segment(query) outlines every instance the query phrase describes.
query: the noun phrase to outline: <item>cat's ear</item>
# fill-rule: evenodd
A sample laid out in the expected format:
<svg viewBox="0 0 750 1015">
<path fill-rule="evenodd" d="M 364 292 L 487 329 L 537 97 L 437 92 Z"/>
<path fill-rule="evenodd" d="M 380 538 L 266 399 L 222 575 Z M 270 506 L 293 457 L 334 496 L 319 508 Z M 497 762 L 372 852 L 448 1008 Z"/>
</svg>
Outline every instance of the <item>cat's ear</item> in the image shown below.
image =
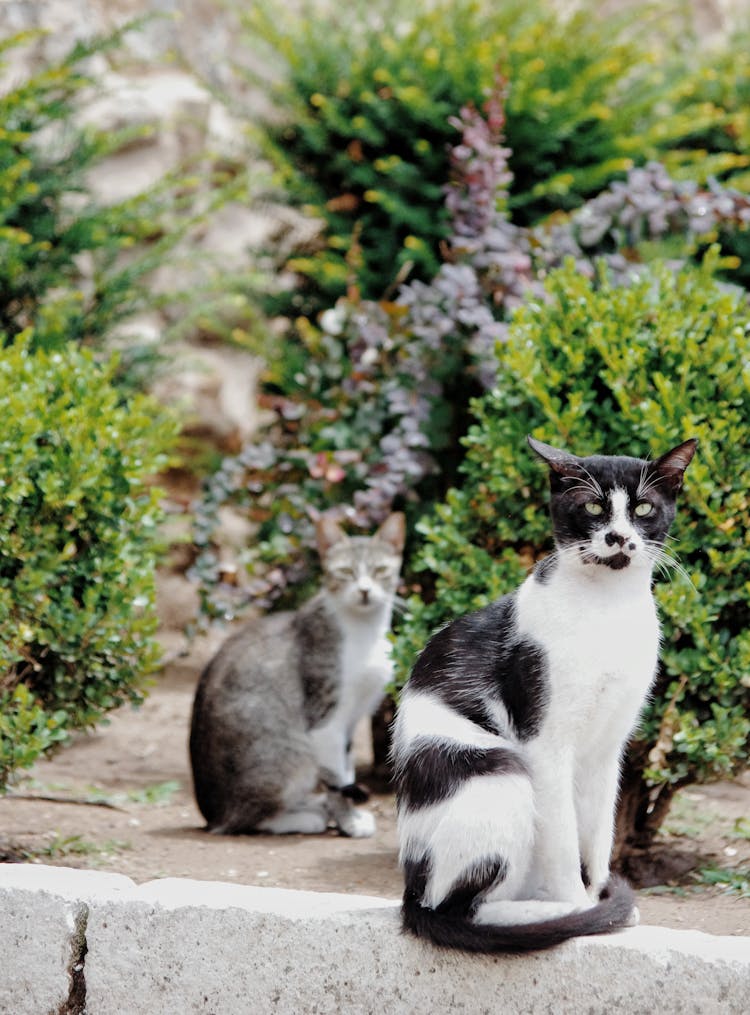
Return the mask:
<svg viewBox="0 0 750 1015">
<path fill-rule="evenodd" d="M 403 550 L 406 533 L 406 526 L 404 513 L 399 512 L 394 512 L 387 517 L 377 530 L 375 534 L 376 538 L 390 545 L 396 554 L 400 555 Z"/>
<path fill-rule="evenodd" d="M 681 489 L 685 471 L 694 456 L 698 443 L 696 439 L 691 438 L 672 449 L 649 465 L 649 476 L 656 478 L 675 494 Z"/>
<path fill-rule="evenodd" d="M 583 471 L 579 459 L 569 453 L 542 442 L 528 435 L 527 441 L 532 450 L 549 465 L 554 472 L 563 477 L 579 477 Z"/>
<path fill-rule="evenodd" d="M 335 519 L 326 515 L 321 515 L 315 523 L 316 536 L 318 551 L 321 558 L 325 558 L 332 547 L 338 543 L 348 540 L 348 536 Z"/>
</svg>

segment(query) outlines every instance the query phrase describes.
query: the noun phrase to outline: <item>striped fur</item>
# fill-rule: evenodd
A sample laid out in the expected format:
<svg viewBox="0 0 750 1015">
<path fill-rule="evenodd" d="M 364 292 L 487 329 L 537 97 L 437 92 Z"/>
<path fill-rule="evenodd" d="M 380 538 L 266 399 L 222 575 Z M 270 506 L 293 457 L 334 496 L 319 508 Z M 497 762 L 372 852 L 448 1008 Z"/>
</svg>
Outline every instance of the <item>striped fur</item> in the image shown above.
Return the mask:
<svg viewBox="0 0 750 1015">
<path fill-rule="evenodd" d="M 476 951 L 515 951 L 548 947 L 576 935 L 606 932 L 633 922 L 634 902 L 630 887 L 609 873 L 620 759 L 656 669 L 659 633 L 651 586 L 651 571 L 674 515 L 676 495 L 696 444 L 690 440 L 655 462 L 604 456 L 580 459 L 530 439 L 531 446 L 549 464 L 556 552 L 532 573 L 517 591 L 473 614 L 459 618 L 435 634 L 417 660 L 399 706 L 392 736 L 401 858 L 405 879 L 403 922 L 405 930 L 443 946 Z"/>
</svg>

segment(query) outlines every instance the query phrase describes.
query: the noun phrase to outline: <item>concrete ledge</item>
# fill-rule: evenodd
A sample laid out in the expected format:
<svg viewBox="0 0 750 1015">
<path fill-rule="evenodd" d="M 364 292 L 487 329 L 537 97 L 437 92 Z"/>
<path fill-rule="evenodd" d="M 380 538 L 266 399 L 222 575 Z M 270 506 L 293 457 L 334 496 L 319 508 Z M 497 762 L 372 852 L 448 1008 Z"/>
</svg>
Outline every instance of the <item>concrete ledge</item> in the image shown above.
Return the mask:
<svg viewBox="0 0 750 1015">
<path fill-rule="evenodd" d="M 0 972 L 0 1011 L 21 1015 L 85 1011 L 90 1015 L 181 1015 L 200 1012 L 215 1015 L 308 1015 L 432 1015 L 437 1012 L 491 1013 L 589 1013 L 745 1015 L 750 995 L 750 939 L 644 926 L 609 936 L 574 940 L 550 952 L 521 957 L 482 957 L 442 952 L 399 934 L 397 901 L 173 879 L 136 885 L 125 876 L 34 865 L 0 865 L 0 933 L 5 953 Z"/>
</svg>

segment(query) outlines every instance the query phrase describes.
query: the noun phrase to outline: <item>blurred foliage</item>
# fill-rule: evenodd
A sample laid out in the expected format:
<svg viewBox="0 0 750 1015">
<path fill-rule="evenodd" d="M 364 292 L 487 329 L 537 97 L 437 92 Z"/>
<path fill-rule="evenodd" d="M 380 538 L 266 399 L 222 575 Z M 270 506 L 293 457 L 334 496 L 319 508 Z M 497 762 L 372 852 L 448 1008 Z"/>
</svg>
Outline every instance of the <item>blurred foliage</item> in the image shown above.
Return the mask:
<svg viewBox="0 0 750 1015">
<path fill-rule="evenodd" d="M 124 701 L 141 701 L 145 675 L 157 665 L 153 591 L 160 495 L 146 481 L 166 464 L 177 426 L 161 406 L 132 391 L 140 381 L 135 365 L 142 362 L 136 337 L 121 359 L 104 360 L 104 349 L 116 326 L 151 299 L 143 282 L 145 274 L 160 264 L 182 234 L 181 216 L 192 200 L 172 177 L 136 198 L 107 207 L 93 198 L 85 183 L 88 170 L 138 132 L 105 134 L 76 126 L 77 103 L 93 83 L 86 69 L 93 54 L 119 43 L 121 34 L 74 48 L 66 59 L 11 84 L 0 98 L 0 406 L 4 425 L 0 438 L 0 789 L 15 772 Z M 0 46 L 2 53 L 34 43 L 33 34 L 6 39 Z"/>
<path fill-rule="evenodd" d="M 164 465 L 177 427 L 149 397 L 136 394 L 125 401 L 113 384 L 116 362 L 100 367 L 89 352 L 69 346 L 62 352 L 35 349 L 31 331 L 6 348 L 0 359 L 0 411 L 4 422 L 0 442 L 0 786 L 4 786 L 14 769 L 27 766 L 75 729 L 91 726 L 106 712 L 124 701 L 141 702 L 145 674 L 154 669 L 159 657 L 155 641 L 154 584 L 158 524 L 161 517 L 159 490 L 146 481 Z"/>
<path fill-rule="evenodd" d="M 115 203 L 106 203 L 91 194 L 86 175 L 112 153 L 144 139 L 152 128 L 136 127 L 112 132 L 80 125 L 79 110 L 96 92 L 97 82 L 90 69 L 95 55 L 118 47 L 124 34 L 139 27 L 134 21 L 108 37 L 76 45 L 65 58 L 14 82 L 0 97 L 0 332 L 6 345 L 31 327 L 35 346 L 46 349 L 63 348 L 69 341 L 95 345 L 112 336 L 114 328 L 137 312 L 164 304 L 180 304 L 181 327 L 203 323 L 210 332 L 230 331 L 236 320 L 249 315 L 238 279 L 213 279 L 199 291 L 155 293 L 147 281 L 148 274 L 170 262 L 177 267 L 177 244 L 216 207 L 247 190 L 244 177 L 233 170 L 213 170 L 197 175 L 183 164 L 144 192 Z M 123 345 L 120 372 L 121 381 L 138 385 L 153 371 L 159 353 L 133 330 Z M 34 44 L 37 33 L 25 33 L 0 41 L 0 59 Z M 204 275 L 209 278 L 211 265 L 204 265 Z"/>
<path fill-rule="evenodd" d="M 472 404 L 476 421 L 464 441 L 466 452 L 459 482 L 419 528 L 425 542 L 413 566 L 424 573 L 429 597 L 412 597 L 395 649 L 399 685 L 432 631 L 454 616 L 480 607 L 517 586 L 535 560 L 551 550 L 546 473 L 525 446 L 527 433 L 582 455 L 598 453 L 657 456 L 690 436 L 699 438 L 699 452 L 690 467 L 678 509 L 673 545 L 681 562 L 671 581 L 659 580 L 655 589 L 664 628 L 660 672 L 628 763 L 625 782 L 641 774 L 642 816 L 659 796 L 686 782 L 731 774 L 746 761 L 750 728 L 750 507 L 746 478 L 750 464 L 750 379 L 747 354 L 750 337 L 750 314 L 744 295 L 715 282 L 716 253 L 700 268 L 651 267 L 629 286 L 613 285 L 604 268 L 594 280 L 585 278 L 572 263 L 550 275 L 543 300 L 529 302 L 515 313 L 507 343 L 499 347 L 497 385 Z"/>
<path fill-rule="evenodd" d="M 634 166 L 656 159 L 664 161 L 670 173 L 705 183 L 709 176 L 750 186 L 750 62 L 746 37 L 733 38 L 717 53 L 703 51 L 674 12 L 646 4 L 622 14 L 601 13 L 593 1 L 565 14 L 541 0 L 492 4 L 476 0 L 444 0 L 406 10 L 394 0 L 352 3 L 332 10 L 312 0 L 282 9 L 272 0 L 260 0 L 240 12 L 251 51 L 259 55 L 264 71 L 257 76 L 269 93 L 274 114 L 265 125 L 263 140 L 286 194 L 323 222 L 322 242 L 295 254 L 286 264 L 305 281 L 292 292 L 281 293 L 275 307 L 309 315 L 330 305 L 352 283 L 368 298 L 380 298 L 405 274 L 428 281 L 440 265 L 440 245 L 450 233 L 443 195 L 455 133 L 452 117 L 467 103 L 480 108 L 499 70 L 511 83 L 506 109 L 513 178 L 508 202 L 514 222 L 527 226 L 556 211 L 573 209 Z"/>
<path fill-rule="evenodd" d="M 367 530 L 374 527 L 394 506 L 406 510 L 412 522 L 453 483 L 462 452 L 457 439 L 467 430 L 469 398 L 496 383 L 495 343 L 508 335 L 507 317 L 527 299 L 545 300 L 543 279 L 568 256 L 583 277 L 594 278 L 594 258 L 603 257 L 615 279 L 626 284 L 641 271 L 638 250 L 668 243 L 673 262 L 689 257 L 721 228 L 746 229 L 750 219 L 750 200 L 740 193 L 716 186 L 703 190 L 691 181 L 673 181 L 658 163 L 631 172 L 570 215 L 529 229 L 512 223 L 508 217 L 509 149 L 503 145 L 505 82 L 499 78 L 483 112 L 467 106 L 451 119 L 460 134 L 451 154 L 446 199 L 452 234 L 443 247 L 444 262 L 430 283 L 415 281 L 401 287 L 394 300 L 362 300 L 355 292 L 321 314 L 316 324 L 301 316 L 285 334 L 264 376 L 262 401 L 272 420 L 265 430 L 209 477 L 197 511 L 195 537 L 199 552 L 194 571 L 201 581 L 204 608 L 209 614 L 232 616 L 244 603 L 294 605 L 309 589 L 317 571 L 313 519 L 324 510 Z M 241 511 L 255 526 L 256 537 L 234 560 L 219 547 L 225 508 Z"/>
</svg>

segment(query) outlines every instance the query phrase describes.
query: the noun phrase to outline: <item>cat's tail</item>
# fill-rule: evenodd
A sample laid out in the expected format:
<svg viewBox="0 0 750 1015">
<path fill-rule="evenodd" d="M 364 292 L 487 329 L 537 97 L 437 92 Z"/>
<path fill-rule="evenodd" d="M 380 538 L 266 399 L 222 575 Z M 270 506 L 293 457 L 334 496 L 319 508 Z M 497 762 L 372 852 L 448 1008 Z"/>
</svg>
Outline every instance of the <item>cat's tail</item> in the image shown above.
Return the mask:
<svg viewBox="0 0 750 1015">
<path fill-rule="evenodd" d="M 402 909 L 402 927 L 409 933 L 443 947 L 475 952 L 521 952 L 544 949 L 555 946 L 573 937 L 607 933 L 632 925 L 637 918 L 634 893 L 626 881 L 616 876 L 611 876 L 597 903 L 590 907 L 538 922 L 507 925 L 476 923 L 467 915 L 444 912 L 423 907 L 413 893 L 405 893 Z"/>
</svg>

